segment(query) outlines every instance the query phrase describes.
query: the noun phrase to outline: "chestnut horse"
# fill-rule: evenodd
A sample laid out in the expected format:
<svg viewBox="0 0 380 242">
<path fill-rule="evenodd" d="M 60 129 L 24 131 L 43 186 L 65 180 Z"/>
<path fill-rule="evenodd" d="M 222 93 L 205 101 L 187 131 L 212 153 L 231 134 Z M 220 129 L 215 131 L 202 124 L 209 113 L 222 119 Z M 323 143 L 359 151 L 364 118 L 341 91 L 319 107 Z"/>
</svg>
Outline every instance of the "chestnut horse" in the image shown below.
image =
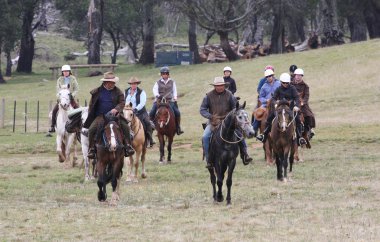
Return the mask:
<svg viewBox="0 0 380 242">
<path fill-rule="evenodd" d="M 123 110 L 124 118 L 127 120 L 131 130 L 134 134 L 133 140 L 132 142 L 132 146 L 135 151 L 135 159 L 131 156 L 129 156 L 129 160 L 127 176 L 126 182 L 138 182 L 137 177 L 138 170 L 140 157 L 141 157 L 142 171 L 141 178 L 146 178 L 147 177 L 145 169 L 146 142 L 145 137 L 144 127 L 142 123 L 138 117 L 134 114 L 131 103 L 126 104 Z M 134 166 L 134 171 L 133 169 Z"/>
<path fill-rule="evenodd" d="M 117 201 L 121 198 L 119 197 L 120 179 L 122 174 L 122 170 L 124 163 L 124 148 L 122 140 L 123 140 L 121 129 L 118 124 L 114 121 L 109 121 L 105 126 L 102 134 L 102 138 L 98 140 L 96 145 L 97 149 L 97 160 L 96 167 L 98 174 L 98 179 L 97 184 L 99 188 L 98 195 L 98 201 L 106 201 L 107 197 L 106 191 L 106 187 L 107 183 L 111 182 L 113 191 L 112 194 L 112 198 L 109 205 L 117 205 Z"/>
<path fill-rule="evenodd" d="M 160 158 L 159 162 L 162 164 L 164 162 L 165 152 L 164 153 L 165 145 L 165 136 L 168 142 L 167 149 L 168 153 L 167 160 L 168 163 L 171 163 L 171 157 L 172 153 L 171 152 L 172 148 L 173 138 L 176 132 L 176 126 L 174 113 L 171 108 L 168 102 L 167 103 L 164 97 L 161 102 L 157 102 L 158 107 L 155 116 L 155 127 L 159 141 L 160 145 Z"/>
<path fill-rule="evenodd" d="M 285 100 L 276 101 L 277 106 L 274 111 L 275 113 L 275 117 L 272 124 L 271 133 L 270 133 L 274 155 L 276 160 L 277 172 L 277 180 L 287 182 L 287 173 L 288 163 L 290 163 L 290 168 L 289 172 L 292 172 L 292 168 L 294 159 L 294 154 L 297 143 L 295 137 L 295 130 L 296 126 L 295 121 L 295 117 L 292 112 L 289 106 L 291 104 Z"/>
<path fill-rule="evenodd" d="M 248 113 L 244 110 L 245 106 L 245 103 L 240 107 L 237 101 L 236 108 L 229 112 L 223 120 L 222 122 L 213 133 L 211 137 L 209 151 L 209 160 L 213 165 L 214 167 L 208 169 L 210 174 L 210 179 L 213 189 L 213 197 L 215 202 L 222 202 L 224 198 L 222 192 L 224 176 L 227 170 L 227 177 L 226 181 L 227 189 L 227 198 L 226 196 L 227 205 L 231 205 L 231 195 L 232 177 L 236 162 L 236 158 L 239 152 L 239 144 L 245 137 L 252 138 L 254 134 L 253 128 L 248 118 Z M 218 191 L 216 191 L 216 182 L 218 187 Z"/>
</svg>

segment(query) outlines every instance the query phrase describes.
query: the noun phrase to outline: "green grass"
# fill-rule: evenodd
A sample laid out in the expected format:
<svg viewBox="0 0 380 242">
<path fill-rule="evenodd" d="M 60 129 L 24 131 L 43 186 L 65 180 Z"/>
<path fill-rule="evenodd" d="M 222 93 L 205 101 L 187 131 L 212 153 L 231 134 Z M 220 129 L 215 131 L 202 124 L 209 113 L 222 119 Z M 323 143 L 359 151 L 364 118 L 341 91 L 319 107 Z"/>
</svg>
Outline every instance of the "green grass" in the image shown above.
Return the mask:
<svg viewBox="0 0 380 242">
<path fill-rule="evenodd" d="M 380 87 L 377 70 L 380 57 L 380 40 L 373 40 L 365 42 L 284 55 L 275 55 L 249 60 L 226 63 L 171 67 L 171 76 L 176 80 L 179 92 L 182 96 L 179 100 L 185 134 L 175 137 L 172 165 L 159 165 L 157 161 L 159 157 L 157 148 L 147 151 L 147 166 L 148 178 L 132 185 L 124 183 L 126 168 L 121 189 L 121 200 L 116 208 L 98 202 L 96 196 L 97 188 L 96 181 L 84 182 L 83 169 L 64 169 L 55 156 L 55 139 L 43 136 L 48 128 L 47 112 L 49 101 L 55 100 L 55 81 L 50 80 L 50 73 L 44 65 L 36 67 L 34 75 L 16 75 L 5 85 L 0 85 L 0 99 L 6 99 L 6 127 L 0 130 L 0 228 L 2 240 L 31 240 L 46 241 L 57 240 L 206 241 L 380 241 L 380 209 L 379 205 L 380 157 L 379 93 Z M 262 150 L 257 141 L 249 140 L 249 152 L 254 159 L 254 165 L 243 166 L 239 158 L 234 174 L 232 192 L 232 207 L 226 207 L 224 203 L 217 205 L 212 202 L 208 173 L 201 158 L 201 124 L 204 120 L 199 114 L 199 106 L 214 77 L 222 74 L 223 66 L 230 65 L 237 83 L 238 94 L 248 105 L 247 110 L 251 111 L 256 104 L 256 89 L 259 78 L 263 75 L 263 68 L 268 64 L 274 65 L 277 77 L 293 63 L 305 70 L 305 79 L 311 90 L 310 104 L 316 115 L 317 123 L 316 136 L 312 143 L 312 149 L 302 151 L 304 162 L 295 164 L 292 181 L 286 184 L 278 183 L 275 178 L 275 168 L 266 166 Z M 151 99 L 153 83 L 159 78 L 159 69 L 152 66 L 122 65 L 115 70 L 120 79 L 118 86 L 125 90 L 129 77 L 136 76 L 142 81 L 141 85 Z M 84 72 L 77 75 L 80 86 L 79 98 L 82 104 L 85 99 L 89 100 L 89 91 L 100 84 L 99 77 L 87 78 Z M 35 133 L 35 107 L 38 99 L 41 104 L 41 133 Z M 30 129 L 25 135 L 23 123 L 24 103 L 27 99 Z M 16 133 L 12 132 L 13 100 L 18 102 Z M 58 56 L 65 54 L 63 50 L 56 51 Z M 112 194 L 108 185 L 108 198 Z M 153 104 L 149 98 L 148 108 Z"/>
</svg>

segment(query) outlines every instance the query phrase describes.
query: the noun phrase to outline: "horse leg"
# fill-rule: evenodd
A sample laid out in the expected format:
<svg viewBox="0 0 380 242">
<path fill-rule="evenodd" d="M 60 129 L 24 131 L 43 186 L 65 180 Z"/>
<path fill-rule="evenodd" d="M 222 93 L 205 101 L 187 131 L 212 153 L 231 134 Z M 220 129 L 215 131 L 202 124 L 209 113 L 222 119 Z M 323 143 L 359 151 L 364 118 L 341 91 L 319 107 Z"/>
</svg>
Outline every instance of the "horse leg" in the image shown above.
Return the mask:
<svg viewBox="0 0 380 242">
<path fill-rule="evenodd" d="M 112 194 L 112 198 L 110 204 L 110 205 L 115 206 L 117 205 L 117 201 L 121 200 L 120 199 L 120 195 L 119 191 L 120 187 L 120 179 L 122 171 L 124 159 L 124 156 L 120 154 L 121 158 L 115 162 L 113 166 L 112 177 L 112 183 L 111 181 L 113 191 Z"/>
<path fill-rule="evenodd" d="M 277 153 L 275 156 L 276 161 L 277 173 L 277 180 L 281 181 L 283 180 L 282 171 L 282 163 L 281 158 Z"/>
<path fill-rule="evenodd" d="M 88 138 L 82 134 L 81 135 L 81 145 L 82 153 L 85 165 L 85 181 L 86 181 L 90 180 L 89 165 L 89 158 L 87 157 L 88 151 Z"/>
<path fill-rule="evenodd" d="M 212 185 L 213 191 L 213 197 L 215 203 L 217 201 L 216 196 L 216 178 L 214 168 L 208 168 L 208 170 L 210 174 L 210 181 Z"/>
<path fill-rule="evenodd" d="M 289 149 L 288 147 L 284 153 L 283 160 L 283 170 L 284 178 L 284 182 L 287 182 L 287 171 L 288 165 L 289 153 Z"/>
<path fill-rule="evenodd" d="M 65 157 L 62 152 L 62 136 L 59 134 L 57 134 L 56 139 L 56 147 L 57 147 L 56 151 L 58 155 L 59 161 L 61 163 L 65 161 Z"/>
<path fill-rule="evenodd" d="M 231 193 L 232 181 L 232 177 L 236 162 L 236 159 L 233 159 L 230 164 L 228 170 L 228 175 L 226 180 L 227 190 L 227 195 L 226 197 L 227 205 L 231 205 Z"/>
<path fill-rule="evenodd" d="M 97 166 L 96 169 L 98 173 L 98 179 L 97 184 L 99 189 L 98 194 L 98 199 L 101 203 L 102 202 L 106 201 L 107 196 L 106 191 L 106 182 L 105 171 L 105 167 L 102 163 L 101 165 L 102 162 L 97 162 Z"/>
<path fill-rule="evenodd" d="M 129 160 L 127 166 L 127 175 L 126 182 L 132 182 L 133 180 L 133 166 L 134 160 L 133 155 L 131 156 L 129 156 Z"/>
<path fill-rule="evenodd" d="M 159 162 L 162 163 L 164 160 L 164 153 L 165 143 L 164 136 L 161 134 L 158 135 L 158 136 L 160 144 L 160 158 Z"/>
<path fill-rule="evenodd" d="M 171 161 L 172 149 L 173 137 L 175 136 L 170 136 L 168 139 L 168 144 L 167 148 L 168 152 L 168 158 L 167 160 L 170 165 Z"/>
<path fill-rule="evenodd" d="M 138 178 L 138 171 L 139 163 L 141 155 L 141 147 L 137 148 L 139 149 L 134 149 L 136 150 L 136 154 L 134 166 L 135 167 L 134 178 L 133 182 L 137 182 L 136 183 L 138 182 L 137 176 Z"/>
<path fill-rule="evenodd" d="M 273 165 L 274 161 L 272 159 L 271 149 L 270 144 L 268 139 L 264 144 L 263 147 L 264 147 L 265 157 L 267 165 Z"/>
<path fill-rule="evenodd" d="M 219 171 L 217 171 L 217 186 L 218 184 L 217 200 L 218 202 L 222 202 L 224 199 L 222 191 L 223 182 L 224 178 L 224 174 L 226 170 L 226 166 L 223 165 L 222 167 L 219 165 L 217 165 L 217 167 L 219 166 Z"/>
<path fill-rule="evenodd" d="M 145 169 L 145 159 L 146 151 L 146 147 L 147 146 L 143 145 L 141 157 L 142 171 L 141 176 L 143 179 L 147 178 L 146 172 Z"/>
</svg>

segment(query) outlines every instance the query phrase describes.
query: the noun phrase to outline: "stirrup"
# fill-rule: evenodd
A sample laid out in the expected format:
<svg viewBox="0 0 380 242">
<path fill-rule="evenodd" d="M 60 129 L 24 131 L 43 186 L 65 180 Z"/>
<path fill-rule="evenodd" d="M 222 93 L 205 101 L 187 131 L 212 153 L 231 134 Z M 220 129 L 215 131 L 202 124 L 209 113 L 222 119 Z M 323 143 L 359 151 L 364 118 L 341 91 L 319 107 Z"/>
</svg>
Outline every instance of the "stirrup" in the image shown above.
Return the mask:
<svg viewBox="0 0 380 242">
<path fill-rule="evenodd" d="M 299 145 L 302 145 L 300 146 L 305 145 L 307 144 L 306 140 L 302 137 L 300 138 L 299 139 Z"/>
<path fill-rule="evenodd" d="M 212 164 L 209 162 L 207 162 L 205 168 L 209 169 L 213 168 L 213 164 Z"/>
<path fill-rule="evenodd" d="M 124 156 L 127 157 L 132 156 L 135 152 L 135 150 L 129 145 L 128 145 L 124 148 L 125 154 Z"/>
<path fill-rule="evenodd" d="M 262 142 L 266 141 L 265 140 L 265 135 L 263 134 L 259 134 L 261 135 L 256 136 L 256 139 Z"/>
<path fill-rule="evenodd" d="M 247 165 L 253 161 L 253 159 L 247 154 L 245 154 L 241 157 L 244 165 Z"/>
</svg>

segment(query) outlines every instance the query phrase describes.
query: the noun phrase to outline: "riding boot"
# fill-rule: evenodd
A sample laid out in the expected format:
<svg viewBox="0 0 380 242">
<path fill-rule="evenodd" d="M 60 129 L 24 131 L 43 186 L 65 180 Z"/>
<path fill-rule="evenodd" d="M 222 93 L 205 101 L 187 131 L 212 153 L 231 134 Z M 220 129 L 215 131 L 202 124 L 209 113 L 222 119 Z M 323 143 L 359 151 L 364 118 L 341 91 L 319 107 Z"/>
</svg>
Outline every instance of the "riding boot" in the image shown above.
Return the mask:
<svg viewBox="0 0 380 242">
<path fill-rule="evenodd" d="M 214 167 L 212 161 L 211 163 L 208 159 L 205 167 L 205 168 L 209 169 Z"/>
<path fill-rule="evenodd" d="M 52 112 L 52 119 L 51 126 L 48 132 L 50 133 L 54 133 L 55 131 L 56 122 L 57 118 L 57 113 L 59 109 L 58 107 L 58 103 L 54 108 Z"/>
<path fill-rule="evenodd" d="M 147 143 L 147 147 L 153 147 L 154 143 L 155 144 L 157 143 L 153 140 L 152 133 L 148 131 L 146 134 L 147 135 L 147 139 L 149 142 L 149 146 Z"/>
<path fill-rule="evenodd" d="M 176 117 L 177 131 L 176 130 L 177 135 L 182 135 L 180 134 L 185 133 L 181 130 L 180 123 L 181 119 L 180 116 L 178 117 Z"/>
<path fill-rule="evenodd" d="M 94 143 L 96 142 L 92 139 L 94 138 L 90 139 L 89 140 L 89 149 L 87 157 L 90 159 L 95 159 L 96 157 L 96 149 Z"/>
<path fill-rule="evenodd" d="M 243 141 L 245 140 L 241 141 L 243 142 L 239 142 L 240 154 L 242 161 L 244 165 L 248 165 L 249 163 L 253 161 L 253 160 L 249 155 L 247 151 L 247 148 Z"/>
<path fill-rule="evenodd" d="M 271 125 L 267 123 L 266 126 L 265 131 L 264 129 L 263 134 L 260 134 L 260 135 L 255 138 L 263 143 L 265 143 L 269 134 L 271 129 Z"/>
<path fill-rule="evenodd" d="M 297 125 L 296 129 L 296 133 L 298 140 L 298 145 L 302 146 L 303 145 L 307 144 L 306 140 L 302 137 L 302 132 L 303 128 L 301 123 Z"/>
</svg>

